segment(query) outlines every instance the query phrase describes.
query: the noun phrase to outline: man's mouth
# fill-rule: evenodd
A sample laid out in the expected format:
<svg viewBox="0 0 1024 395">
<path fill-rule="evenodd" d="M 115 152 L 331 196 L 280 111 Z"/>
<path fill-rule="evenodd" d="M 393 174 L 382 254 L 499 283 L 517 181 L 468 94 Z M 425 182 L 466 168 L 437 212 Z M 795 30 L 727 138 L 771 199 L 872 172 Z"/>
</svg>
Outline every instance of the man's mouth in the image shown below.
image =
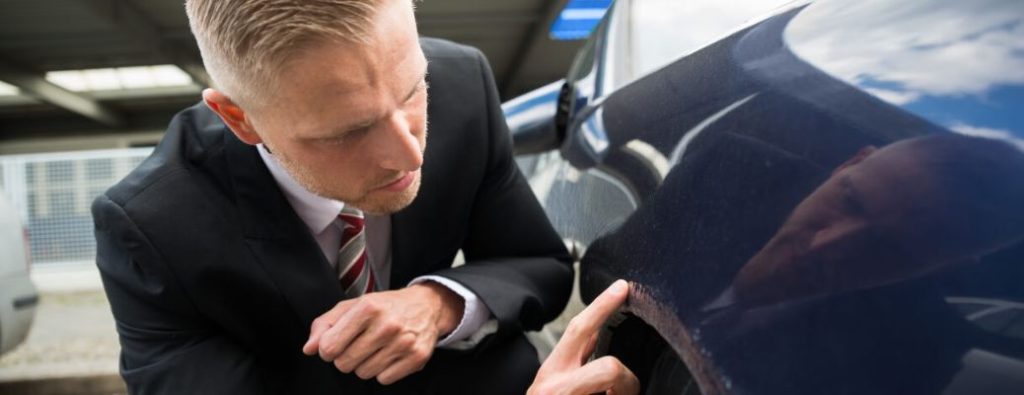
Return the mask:
<svg viewBox="0 0 1024 395">
<path fill-rule="evenodd" d="M 390 192 L 399 192 L 403 191 L 409 187 L 412 183 L 415 177 L 419 170 L 417 170 L 412 172 L 408 172 L 396 179 L 392 180 L 381 186 L 375 189 Z"/>
</svg>

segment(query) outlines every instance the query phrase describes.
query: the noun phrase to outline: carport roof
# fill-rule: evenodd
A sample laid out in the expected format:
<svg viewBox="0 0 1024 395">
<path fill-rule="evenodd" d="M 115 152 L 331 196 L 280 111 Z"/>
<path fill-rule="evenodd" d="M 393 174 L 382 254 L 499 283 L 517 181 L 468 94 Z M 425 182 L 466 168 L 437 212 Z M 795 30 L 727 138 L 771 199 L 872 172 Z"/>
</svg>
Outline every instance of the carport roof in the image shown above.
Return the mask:
<svg viewBox="0 0 1024 395">
<path fill-rule="evenodd" d="M 0 141 L 40 136 L 56 136 L 162 129 L 174 112 L 197 101 L 199 90 L 207 78 L 188 27 L 181 0 L 0 0 L 0 80 L 20 88 L 21 96 L 0 96 Z M 424 0 L 417 3 L 417 17 L 422 35 L 445 38 L 480 48 L 490 60 L 502 94 L 507 98 L 562 77 L 580 43 L 576 41 L 555 41 L 549 38 L 548 29 L 568 0 Z M 156 65 L 175 64 L 195 81 L 196 85 L 106 92 L 72 92 L 47 81 L 44 76 L 51 71 Z"/>
</svg>

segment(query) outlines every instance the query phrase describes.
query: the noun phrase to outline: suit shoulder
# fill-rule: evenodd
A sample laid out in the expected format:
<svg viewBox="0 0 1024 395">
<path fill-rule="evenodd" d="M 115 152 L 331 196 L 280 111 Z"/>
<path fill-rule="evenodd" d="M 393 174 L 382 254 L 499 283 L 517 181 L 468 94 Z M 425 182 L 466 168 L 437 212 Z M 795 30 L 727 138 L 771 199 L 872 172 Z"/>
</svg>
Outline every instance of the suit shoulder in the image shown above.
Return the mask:
<svg viewBox="0 0 1024 395">
<path fill-rule="evenodd" d="M 217 125 L 219 120 L 202 104 L 180 111 L 172 120 L 165 135 L 152 153 L 122 179 L 106 191 L 105 195 L 114 203 L 125 205 L 151 190 L 176 192 L 188 189 L 189 179 L 187 175 L 193 167 L 200 166 L 217 156 L 222 149 L 224 124 Z"/>
<path fill-rule="evenodd" d="M 446 92 L 454 96 L 449 104 L 458 103 L 461 107 L 466 105 L 464 97 L 483 97 L 491 72 L 489 63 L 483 53 L 476 48 L 441 39 L 431 38 L 421 38 L 421 44 L 428 61 L 428 81 L 431 87 L 432 98 L 444 98 Z M 482 78 L 472 78 L 478 75 Z"/>
<path fill-rule="evenodd" d="M 123 179 L 111 187 L 102 195 L 96 198 L 94 202 L 94 208 L 101 202 L 113 203 L 120 207 L 125 208 L 138 202 L 147 201 L 154 206 L 158 206 L 160 199 L 149 199 L 150 196 L 164 196 L 168 197 L 178 195 L 188 188 L 188 170 L 183 166 L 163 161 L 158 157 L 150 156 Z"/>
<path fill-rule="evenodd" d="M 438 38 L 424 37 L 420 39 L 420 43 L 428 59 L 454 59 L 477 60 L 483 57 L 482 52 L 478 49 L 474 47 Z"/>
</svg>

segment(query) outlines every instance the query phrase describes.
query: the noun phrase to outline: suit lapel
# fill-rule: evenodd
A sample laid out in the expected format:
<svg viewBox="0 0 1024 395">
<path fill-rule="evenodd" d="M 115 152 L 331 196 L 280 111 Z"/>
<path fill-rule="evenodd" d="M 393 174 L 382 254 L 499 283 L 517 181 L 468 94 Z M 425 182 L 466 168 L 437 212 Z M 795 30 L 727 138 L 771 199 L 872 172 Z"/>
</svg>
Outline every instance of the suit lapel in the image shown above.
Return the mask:
<svg viewBox="0 0 1024 395">
<path fill-rule="evenodd" d="M 407 209 L 392 215 L 391 228 L 391 257 L 392 263 L 390 280 L 389 285 L 391 289 L 396 289 L 403 288 L 407 283 L 413 279 L 413 271 L 415 263 L 410 257 L 420 256 L 420 252 L 415 250 L 417 244 L 411 225 L 415 223 L 414 214 L 410 214 L 411 210 Z"/>
<path fill-rule="evenodd" d="M 451 190 L 450 180 L 458 179 L 450 174 L 440 174 L 435 171 L 436 167 L 435 158 L 443 158 L 438 151 L 440 144 L 432 144 L 428 143 L 422 173 L 422 181 L 418 195 L 410 206 L 391 216 L 391 241 L 392 269 L 390 285 L 392 289 L 402 288 L 415 277 L 449 266 L 458 248 L 452 239 L 459 239 L 460 230 L 452 228 L 438 228 L 438 224 L 450 225 L 443 220 L 445 215 L 455 215 L 452 211 L 442 212 L 453 208 L 444 202 L 450 195 L 443 193 Z M 428 136 L 428 141 L 433 137 Z"/>
<path fill-rule="evenodd" d="M 308 229 L 295 213 L 270 174 L 255 148 L 240 141 L 227 131 L 225 146 L 229 170 L 236 197 L 238 220 L 242 224 L 247 244 L 254 258 L 267 274 L 297 314 L 303 326 L 308 326 L 314 319 L 334 306 L 343 296 L 334 272 L 324 257 Z"/>
<path fill-rule="evenodd" d="M 431 91 L 431 99 L 428 103 L 428 117 L 431 131 L 428 135 L 421 174 L 422 178 L 419 193 L 410 206 L 392 215 L 391 236 L 392 269 L 390 285 L 392 289 L 402 288 L 415 277 L 449 265 L 458 246 L 447 242 L 448 238 L 441 235 L 456 234 L 457 229 L 438 229 L 437 225 L 444 222 L 440 217 L 455 215 L 451 212 L 443 212 L 453 208 L 448 199 L 458 177 L 442 170 L 438 161 L 447 161 L 451 156 L 442 151 L 446 147 L 463 147 L 449 136 L 463 124 L 453 125 L 450 114 L 440 111 L 442 103 L 450 103 L 458 99 L 445 95 L 444 87 L 437 87 Z M 435 81 L 438 76 L 453 73 L 434 61 L 429 43 L 423 47 L 429 60 L 428 84 Z"/>
</svg>

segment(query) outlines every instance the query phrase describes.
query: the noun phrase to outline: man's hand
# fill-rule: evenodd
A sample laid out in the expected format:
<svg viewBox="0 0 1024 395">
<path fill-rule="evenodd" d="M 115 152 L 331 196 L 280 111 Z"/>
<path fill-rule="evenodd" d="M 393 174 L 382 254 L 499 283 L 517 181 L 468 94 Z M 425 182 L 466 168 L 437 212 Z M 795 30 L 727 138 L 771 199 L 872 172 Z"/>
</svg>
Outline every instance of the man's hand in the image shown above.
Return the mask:
<svg viewBox="0 0 1024 395">
<path fill-rule="evenodd" d="M 599 393 L 621 395 L 633 395 L 639 392 L 639 382 L 633 373 L 618 360 L 613 357 L 607 356 L 587 363 L 587 359 L 593 352 L 596 345 L 597 335 L 604 323 L 625 301 L 628 295 L 628 283 L 619 279 L 600 295 L 583 311 L 571 320 L 564 334 L 548 358 L 540 368 L 535 380 L 528 391 L 528 395 L 585 395 Z"/>
<path fill-rule="evenodd" d="M 318 355 L 325 361 L 332 362 L 341 372 L 354 373 L 362 379 L 376 378 L 382 384 L 391 384 L 423 368 L 430 358 L 439 338 L 453 331 L 462 317 L 464 300 L 459 296 L 440 284 L 428 281 L 399 290 L 371 293 L 358 298 L 341 302 L 313 322 L 309 339 L 303 347 L 303 352 L 308 355 Z"/>
</svg>

